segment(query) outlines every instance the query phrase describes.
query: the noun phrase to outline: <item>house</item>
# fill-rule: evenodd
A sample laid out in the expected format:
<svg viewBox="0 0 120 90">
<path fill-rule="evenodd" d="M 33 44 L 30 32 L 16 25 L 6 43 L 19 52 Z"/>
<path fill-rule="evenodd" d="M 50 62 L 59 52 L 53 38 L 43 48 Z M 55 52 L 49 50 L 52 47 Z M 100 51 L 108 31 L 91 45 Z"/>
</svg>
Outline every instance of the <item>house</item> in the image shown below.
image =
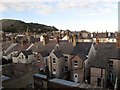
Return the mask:
<svg viewBox="0 0 120 90">
<path fill-rule="evenodd" d="M 51 41 L 47 40 L 49 39 L 44 39 L 44 41 L 40 42 L 42 41 L 36 42 L 34 44 L 34 46 L 33 44 L 29 50 L 32 50 L 33 53 L 35 58 L 35 64 L 36 68 L 38 71 L 41 70 L 45 69 L 45 68 L 47 64 L 46 64 L 48 60 L 48 58 L 50 54 L 56 45 L 57 43 L 55 40 Z M 45 38 L 47 38 L 46 36 Z"/>
<path fill-rule="evenodd" d="M 71 74 L 70 72 L 71 76 L 71 80 L 75 82 L 79 82 L 79 83 L 84 81 L 84 61 L 82 60 L 80 55 L 76 55 L 72 58 L 71 63 L 72 69 L 70 70 Z"/>
<path fill-rule="evenodd" d="M 12 57 L 13 63 L 24 63 L 25 64 L 32 63 L 33 60 L 34 62 L 34 56 L 31 50 L 27 50 L 29 51 L 21 51 L 21 52 L 17 54 Z"/>
<path fill-rule="evenodd" d="M 45 51 L 40 51 L 42 52 L 38 52 L 35 56 L 35 63 L 36 61 L 35 65 L 38 70 L 41 70 L 45 68 L 46 67 L 47 59 L 48 61 L 48 56 L 49 54 Z"/>
<path fill-rule="evenodd" d="M 13 56 L 19 52 L 23 50 L 24 51 L 28 49 L 32 44 L 26 44 L 28 43 L 21 44 L 23 43 L 18 43 L 14 45 L 12 45 L 14 46 L 10 48 L 12 49 L 7 48 L 9 49 L 5 54 L 4 52 L 3 57 L 7 58 L 8 59 L 12 59 L 12 55 Z"/>
<path fill-rule="evenodd" d="M 96 39 L 100 40 L 99 41 L 99 42 L 104 43 L 110 42 L 111 43 L 115 43 L 116 41 L 116 34 L 111 32 L 109 32 L 105 31 L 107 32 L 102 33 L 104 32 L 100 33 L 96 32 L 98 33 L 93 33 L 93 42 L 96 42 Z"/>
<path fill-rule="evenodd" d="M 5 56 L 5 53 L 9 51 L 14 45 L 12 45 L 12 41 L 6 41 L 2 43 L 2 46 L 3 58 L 9 60 L 7 59 L 11 59 Z"/>
<path fill-rule="evenodd" d="M 100 43 L 98 44 L 94 44 L 94 50 L 91 50 L 92 56 L 95 56 L 93 57 L 88 57 L 88 59 L 89 63 L 86 65 L 90 65 L 89 70 L 90 68 L 89 75 L 87 75 L 91 77 L 89 77 L 90 81 L 90 84 L 98 86 L 110 88 L 114 88 L 116 78 L 118 71 L 117 66 L 118 68 L 118 65 L 114 67 L 116 67 L 116 69 L 114 68 L 113 70 L 113 60 L 114 62 L 114 66 L 117 59 L 118 62 L 119 58 L 118 48 L 116 47 L 116 43 Z M 112 83 L 111 84 L 109 80 L 111 80 Z M 116 72 L 113 74 L 111 73 Z M 112 66 L 112 71 L 111 69 Z"/>
<path fill-rule="evenodd" d="M 49 58 L 47 63 L 48 63 L 49 68 L 51 76 L 54 76 L 58 78 L 62 78 L 61 77 L 63 73 L 64 62 L 64 58 L 61 51 L 58 51 L 50 53 Z"/>
<path fill-rule="evenodd" d="M 85 62 L 87 59 L 88 54 L 91 47 L 91 44 L 93 43 L 85 42 L 81 42 L 77 43 L 76 47 L 75 45 L 73 51 L 73 55 L 76 55 L 72 58 L 71 59 L 72 64 L 70 65 L 72 65 L 71 74 L 72 77 L 71 77 L 74 82 L 76 79 L 77 82 L 81 82 L 80 83 L 85 81 L 85 76 L 84 78 L 85 72 Z"/>
<path fill-rule="evenodd" d="M 66 79 L 70 80 L 77 82 L 83 82 L 84 80 L 84 64 L 85 62 L 84 61 L 88 58 L 86 58 L 91 47 L 91 45 L 92 43 L 87 42 L 83 42 L 81 43 L 80 41 L 80 43 L 74 40 L 71 42 L 66 41 L 62 41 L 60 42 L 59 40 L 59 44 L 57 44 L 50 54 L 50 56 L 48 60 L 49 64 L 48 64 L 51 75 L 54 74 L 58 74 L 58 72 L 60 76 L 57 76 L 57 78 L 64 78 L 64 80 L 66 76 Z M 77 78 L 76 80 L 74 79 Z M 58 68 L 59 66 L 59 70 Z M 77 66 L 74 66 L 75 65 Z M 69 76 L 69 79 L 68 78 Z"/>
</svg>

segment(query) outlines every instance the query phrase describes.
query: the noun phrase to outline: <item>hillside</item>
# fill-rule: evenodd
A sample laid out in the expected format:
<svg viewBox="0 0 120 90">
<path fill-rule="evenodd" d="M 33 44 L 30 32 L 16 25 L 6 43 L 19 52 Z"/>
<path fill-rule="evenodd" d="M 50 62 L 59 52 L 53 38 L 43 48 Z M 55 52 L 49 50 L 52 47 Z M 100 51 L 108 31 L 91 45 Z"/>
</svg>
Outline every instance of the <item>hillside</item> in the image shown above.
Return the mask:
<svg viewBox="0 0 120 90">
<path fill-rule="evenodd" d="M 48 31 L 57 31 L 58 29 L 56 27 L 52 26 L 48 26 L 43 24 L 33 23 L 27 23 L 23 21 L 19 20 L 7 19 L 2 19 L 1 21 L 0 19 L 0 23 L 2 23 L 2 30 L 6 32 L 14 32 L 12 33 L 17 32 L 22 32 L 27 30 L 27 27 L 29 27 L 29 31 L 38 33 L 42 33 Z"/>
</svg>

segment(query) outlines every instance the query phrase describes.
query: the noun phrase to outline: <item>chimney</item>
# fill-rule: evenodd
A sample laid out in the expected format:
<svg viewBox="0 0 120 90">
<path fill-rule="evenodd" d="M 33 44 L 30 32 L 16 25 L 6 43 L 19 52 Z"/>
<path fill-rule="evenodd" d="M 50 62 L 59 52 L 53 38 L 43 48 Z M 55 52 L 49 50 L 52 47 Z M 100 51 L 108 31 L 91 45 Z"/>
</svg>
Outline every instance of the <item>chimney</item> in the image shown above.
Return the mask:
<svg viewBox="0 0 120 90">
<path fill-rule="evenodd" d="M 15 37 L 10 38 L 12 39 L 12 43 L 16 43 L 16 41 Z"/>
<path fill-rule="evenodd" d="M 23 38 L 22 38 L 21 42 L 21 46 L 23 46 L 24 45 Z"/>
<path fill-rule="evenodd" d="M 77 42 L 77 35 L 75 33 L 73 36 L 73 46 L 76 46 Z"/>
<path fill-rule="evenodd" d="M 61 31 L 59 33 L 59 38 L 61 39 L 62 38 Z"/>
<path fill-rule="evenodd" d="M 59 36 L 57 36 L 56 39 L 57 44 L 59 44 Z"/>
<path fill-rule="evenodd" d="M 29 29 L 27 25 L 27 27 L 26 35 L 28 42 L 28 44 L 30 44 L 30 40 Z"/>
<path fill-rule="evenodd" d="M 47 34 L 43 34 L 43 45 L 46 45 L 48 43 L 49 39 Z"/>
<path fill-rule="evenodd" d="M 96 37 L 96 44 L 99 44 L 99 39 L 100 38 Z"/>
<path fill-rule="evenodd" d="M 116 45 L 119 49 L 120 47 L 120 33 L 118 33 L 116 39 Z"/>
<path fill-rule="evenodd" d="M 105 34 L 106 36 L 104 37 L 108 38 L 108 34 L 107 30 Z"/>
<path fill-rule="evenodd" d="M 73 40 L 72 36 L 68 36 L 68 40 L 69 42 L 73 42 Z"/>
<path fill-rule="evenodd" d="M 70 34 L 69 30 L 67 30 L 66 33 L 67 36 L 71 35 Z"/>
</svg>

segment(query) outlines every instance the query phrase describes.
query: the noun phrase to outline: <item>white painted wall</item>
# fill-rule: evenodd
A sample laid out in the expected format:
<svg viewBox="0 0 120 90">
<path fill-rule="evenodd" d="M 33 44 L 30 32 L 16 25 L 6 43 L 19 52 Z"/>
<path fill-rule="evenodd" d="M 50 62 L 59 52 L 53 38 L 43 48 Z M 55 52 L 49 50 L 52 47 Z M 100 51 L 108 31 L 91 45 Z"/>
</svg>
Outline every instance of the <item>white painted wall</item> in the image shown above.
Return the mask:
<svg viewBox="0 0 120 90">
<path fill-rule="evenodd" d="M 68 40 L 69 38 L 69 36 L 67 34 L 66 36 L 61 39 L 64 40 Z"/>
<path fill-rule="evenodd" d="M 17 62 L 21 63 L 25 63 L 23 64 L 27 63 L 31 63 L 34 59 L 34 55 L 28 55 L 28 57 L 27 59 L 23 53 L 20 53 L 18 57 L 12 57 L 14 63 L 19 63 Z M 23 54 L 23 59 L 22 57 Z"/>
<path fill-rule="evenodd" d="M 40 39 L 40 41 L 43 41 L 44 38 L 41 34 Z"/>
<path fill-rule="evenodd" d="M 18 57 L 12 57 L 13 64 L 14 63 L 18 63 Z"/>
</svg>

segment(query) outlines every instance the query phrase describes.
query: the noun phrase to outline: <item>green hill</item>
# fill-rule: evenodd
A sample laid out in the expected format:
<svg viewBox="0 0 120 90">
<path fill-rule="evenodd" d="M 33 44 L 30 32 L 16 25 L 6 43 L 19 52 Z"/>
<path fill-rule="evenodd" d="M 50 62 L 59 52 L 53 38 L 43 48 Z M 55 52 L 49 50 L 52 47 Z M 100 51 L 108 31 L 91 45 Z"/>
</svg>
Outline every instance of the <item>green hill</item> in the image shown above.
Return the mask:
<svg viewBox="0 0 120 90">
<path fill-rule="evenodd" d="M 2 30 L 5 32 L 13 32 L 11 33 L 18 32 L 22 32 L 27 30 L 27 27 L 29 27 L 29 31 L 31 32 L 42 33 L 48 31 L 58 31 L 58 29 L 56 27 L 52 26 L 48 26 L 43 24 L 33 23 L 27 23 L 23 21 L 19 20 L 7 19 L 2 19 L 1 21 L 0 19 L 0 23 L 2 23 Z"/>
</svg>

